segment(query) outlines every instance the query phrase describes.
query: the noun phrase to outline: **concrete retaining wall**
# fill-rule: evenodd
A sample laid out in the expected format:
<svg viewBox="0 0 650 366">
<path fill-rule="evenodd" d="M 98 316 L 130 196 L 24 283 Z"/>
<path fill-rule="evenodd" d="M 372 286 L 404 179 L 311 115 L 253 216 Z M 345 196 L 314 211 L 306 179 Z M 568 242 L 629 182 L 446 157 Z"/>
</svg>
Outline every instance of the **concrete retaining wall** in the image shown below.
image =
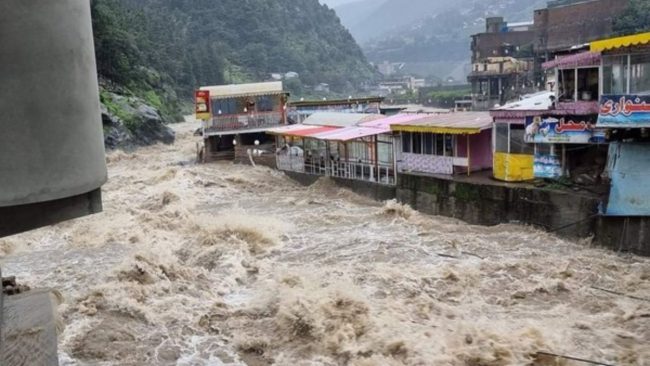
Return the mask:
<svg viewBox="0 0 650 366">
<path fill-rule="evenodd" d="M 544 230 L 554 232 L 561 236 L 574 239 L 594 236 L 596 244 L 613 249 L 643 255 L 650 256 L 650 217 L 625 218 L 613 217 L 600 217 L 598 213 L 600 198 L 577 193 L 496 182 L 494 184 L 469 182 L 425 176 L 401 174 L 398 178 L 397 187 L 386 186 L 368 182 L 331 178 L 338 185 L 370 198 L 380 201 L 395 199 L 410 206 L 423 213 L 457 218 L 471 224 L 491 226 L 506 223 L 518 223 L 532 225 Z M 285 172 L 288 176 L 304 185 L 311 185 L 322 177 L 301 173 Z"/>
<path fill-rule="evenodd" d="M 546 230 L 555 230 L 560 234 L 572 237 L 585 237 L 591 235 L 595 219 L 591 219 L 597 213 L 598 199 L 563 192 L 540 189 L 522 188 L 497 184 L 492 185 L 461 182 L 430 177 L 410 175 L 401 175 L 398 180 L 397 195 L 398 200 L 411 206 L 417 210 L 429 214 L 447 216 L 457 218 L 472 224 L 485 225 L 495 225 L 503 223 L 516 222 L 533 225 Z M 585 221 L 565 229 L 562 227 L 580 221 Z"/>
</svg>

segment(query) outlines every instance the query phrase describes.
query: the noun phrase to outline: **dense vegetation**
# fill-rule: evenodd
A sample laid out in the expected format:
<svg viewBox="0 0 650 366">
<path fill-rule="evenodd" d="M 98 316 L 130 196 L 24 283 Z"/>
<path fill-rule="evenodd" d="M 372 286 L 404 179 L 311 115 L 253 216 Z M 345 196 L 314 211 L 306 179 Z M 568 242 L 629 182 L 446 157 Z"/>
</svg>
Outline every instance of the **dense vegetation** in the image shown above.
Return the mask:
<svg viewBox="0 0 650 366">
<path fill-rule="evenodd" d="M 93 0 L 92 5 L 99 74 L 101 78 L 123 87 L 158 107 L 166 105 L 177 95 L 188 98 L 196 87 L 202 85 L 267 80 L 271 73 L 297 72 L 300 77 L 290 83 L 295 89 L 327 82 L 334 91 L 343 92 L 353 90 L 373 76 L 373 71 L 368 65 L 360 49 L 349 33 L 341 24 L 333 10 L 319 4 L 316 0 Z"/>
<path fill-rule="evenodd" d="M 623 14 L 615 19 L 614 24 L 614 30 L 617 34 L 624 35 L 646 32 L 650 32 L 650 1 L 646 0 L 630 0 L 630 5 Z"/>
</svg>

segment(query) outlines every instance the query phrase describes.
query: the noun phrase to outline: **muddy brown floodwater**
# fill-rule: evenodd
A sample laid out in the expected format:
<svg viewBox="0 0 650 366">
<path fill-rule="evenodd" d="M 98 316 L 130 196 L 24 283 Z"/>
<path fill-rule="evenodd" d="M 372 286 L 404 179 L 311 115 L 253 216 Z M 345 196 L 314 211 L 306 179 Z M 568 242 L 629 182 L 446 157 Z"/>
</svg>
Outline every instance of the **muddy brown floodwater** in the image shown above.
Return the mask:
<svg viewBox="0 0 650 366">
<path fill-rule="evenodd" d="M 60 336 L 61 365 L 460 365 L 587 365 L 537 354 L 549 352 L 618 365 L 650 365 L 650 302 L 596 290 L 593 286 L 641 298 L 650 298 L 650 260 L 590 247 L 589 242 L 570 242 L 528 227 L 512 225 L 489 227 L 472 226 L 456 220 L 423 215 L 394 202 L 379 204 L 338 188 L 324 178 L 311 187 L 301 187 L 280 173 L 269 169 L 227 164 L 194 165 L 195 142 L 190 124 L 177 125 L 178 139 L 176 145 L 142 148 L 134 153 L 114 152 L 108 155 L 110 181 L 104 188 L 104 213 L 0 241 L 3 272 L 14 274 L 32 287 L 56 287 L 66 300 L 58 308 L 66 328 Z"/>
</svg>

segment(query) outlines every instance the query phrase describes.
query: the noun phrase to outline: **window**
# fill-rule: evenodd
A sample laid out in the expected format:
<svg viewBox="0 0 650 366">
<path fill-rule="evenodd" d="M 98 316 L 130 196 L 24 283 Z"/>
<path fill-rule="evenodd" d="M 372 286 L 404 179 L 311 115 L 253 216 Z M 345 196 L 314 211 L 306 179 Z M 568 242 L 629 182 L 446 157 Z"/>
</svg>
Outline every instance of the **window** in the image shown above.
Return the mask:
<svg viewBox="0 0 650 366">
<path fill-rule="evenodd" d="M 631 55 L 630 60 L 630 71 L 631 75 L 630 80 L 630 94 L 650 95 L 650 54 L 639 54 L 637 55 Z"/>
<path fill-rule="evenodd" d="M 497 153 L 508 153 L 509 151 L 508 144 L 509 146 L 509 125 L 506 123 L 497 123 L 495 131 L 496 135 L 496 146 L 495 148 Z"/>
<path fill-rule="evenodd" d="M 274 101 L 272 96 L 261 96 L 257 98 L 257 110 L 260 112 L 269 112 L 273 111 Z"/>
<path fill-rule="evenodd" d="M 454 155 L 454 151 L 453 136 L 451 135 L 444 135 L 445 147 L 445 156 L 449 156 L 453 157 Z"/>
<path fill-rule="evenodd" d="M 584 101 L 594 101 L 598 99 L 599 89 L 599 69 L 594 67 L 595 68 L 584 68 L 578 69 L 578 78 L 577 82 L 578 94 L 578 99 Z"/>
<path fill-rule="evenodd" d="M 576 82 L 575 75 L 575 69 L 564 69 L 559 71 L 559 101 L 575 101 L 575 86 Z"/>
<path fill-rule="evenodd" d="M 239 106 L 236 99 L 220 99 L 218 100 L 212 100 L 212 110 L 215 115 L 229 115 L 236 114 L 240 113 Z"/>
<path fill-rule="evenodd" d="M 430 133 L 425 133 L 424 136 L 424 154 L 431 155 L 433 155 L 434 151 L 434 143 L 435 145 L 434 135 Z"/>
<path fill-rule="evenodd" d="M 525 130 L 524 129 L 524 125 L 510 125 L 510 154 L 521 154 L 534 155 L 534 144 L 529 144 L 524 141 Z"/>
<path fill-rule="evenodd" d="M 422 133 L 412 133 L 413 141 L 413 153 L 416 154 L 422 154 Z"/>
<path fill-rule="evenodd" d="M 628 66 L 627 61 L 628 57 L 625 55 L 618 55 L 616 56 L 603 56 L 602 62 L 603 66 L 603 94 L 627 94 Z"/>
<path fill-rule="evenodd" d="M 412 147 L 411 138 L 411 133 L 409 132 L 403 132 L 402 135 L 402 151 L 405 153 L 411 153 L 411 145 Z"/>
<path fill-rule="evenodd" d="M 435 136 L 436 146 L 435 155 L 440 156 L 444 156 L 444 135 L 440 134 L 436 134 Z"/>
</svg>

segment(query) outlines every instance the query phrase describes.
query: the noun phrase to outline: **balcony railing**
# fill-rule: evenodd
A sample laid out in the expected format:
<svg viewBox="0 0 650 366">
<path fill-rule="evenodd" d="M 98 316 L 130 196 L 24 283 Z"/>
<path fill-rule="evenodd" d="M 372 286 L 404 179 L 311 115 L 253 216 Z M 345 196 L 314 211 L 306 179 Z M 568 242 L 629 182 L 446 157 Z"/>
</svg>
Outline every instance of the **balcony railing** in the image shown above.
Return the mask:
<svg viewBox="0 0 650 366">
<path fill-rule="evenodd" d="M 235 115 L 214 116 L 211 121 L 209 121 L 204 129 L 204 133 L 208 134 L 229 131 L 234 131 L 249 130 L 276 127 L 284 123 L 283 114 L 277 111 L 275 112 L 259 112 Z"/>
</svg>

